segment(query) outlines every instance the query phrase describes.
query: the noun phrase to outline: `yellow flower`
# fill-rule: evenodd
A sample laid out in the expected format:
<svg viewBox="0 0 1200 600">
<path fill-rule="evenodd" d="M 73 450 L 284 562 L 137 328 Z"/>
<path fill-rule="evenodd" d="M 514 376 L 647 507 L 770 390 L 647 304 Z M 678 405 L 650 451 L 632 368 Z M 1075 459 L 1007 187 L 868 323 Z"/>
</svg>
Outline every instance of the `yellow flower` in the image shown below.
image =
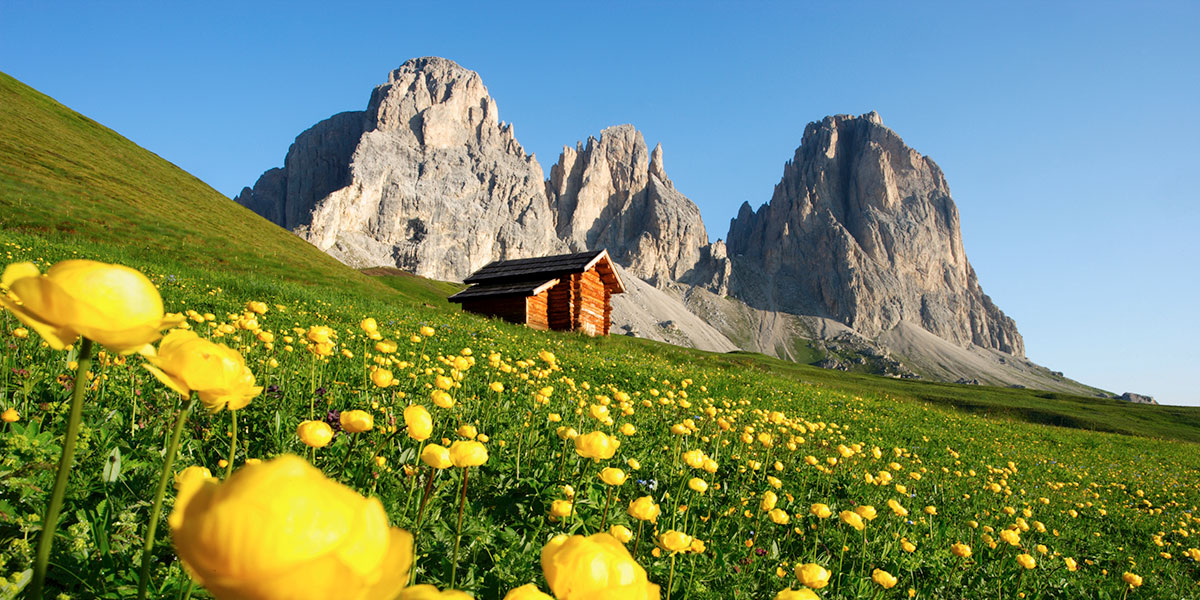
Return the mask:
<svg viewBox="0 0 1200 600">
<path fill-rule="evenodd" d="M 530 583 L 510 591 L 504 596 L 503 600 L 554 600 L 554 598 L 540 591 L 535 584 Z"/>
<path fill-rule="evenodd" d="M 217 344 L 201 338 L 192 331 L 174 330 L 165 336 L 154 354 L 147 357 L 148 364 L 142 365 L 165 385 L 186 397 L 193 391 L 197 392 L 200 400 L 211 411 L 215 412 L 225 408 L 236 410 L 243 408 L 255 397 L 260 394 L 263 388 L 255 385 L 255 378 L 245 363 L 241 354 L 223 344 Z"/>
<path fill-rule="evenodd" d="M 951 545 L 951 550 L 953 554 L 961 558 L 970 558 L 972 555 L 972 551 L 969 545 L 961 543 L 956 543 Z"/>
<path fill-rule="evenodd" d="M 1063 559 L 1068 570 L 1073 572 L 1077 570 L 1077 562 L 1073 558 L 1067 557 Z"/>
<path fill-rule="evenodd" d="M 1143 581 L 1142 577 L 1138 575 L 1131 572 L 1125 572 L 1122 576 L 1122 580 L 1127 584 L 1132 587 L 1139 587 L 1142 585 Z"/>
<path fill-rule="evenodd" d="M 623 543 L 628 543 L 633 537 L 633 532 L 627 527 L 618 524 L 610 527 L 609 532 L 610 534 Z"/>
<path fill-rule="evenodd" d="M 378 368 L 371 372 L 371 380 L 377 387 L 386 388 L 395 384 L 394 376 L 391 370 L 382 368 Z"/>
<path fill-rule="evenodd" d="M 787 512 L 778 508 L 774 508 L 768 514 L 768 516 L 772 522 L 781 525 L 789 524 L 790 518 Z"/>
<path fill-rule="evenodd" d="M 437 389 L 432 392 L 431 397 L 435 405 L 441 408 L 446 409 L 452 408 L 455 404 L 455 401 L 447 392 Z"/>
<path fill-rule="evenodd" d="M 802 588 L 799 590 L 794 590 L 789 588 L 779 592 L 774 596 L 774 600 L 820 600 L 819 596 L 809 588 Z"/>
<path fill-rule="evenodd" d="M 865 525 L 860 515 L 854 512 L 846 510 L 840 513 L 840 518 L 843 522 L 857 530 L 861 531 L 864 529 Z"/>
<path fill-rule="evenodd" d="M 425 337 L 432 337 L 435 333 L 434 329 L 428 326 L 424 326 L 420 328 L 420 334 Z"/>
<path fill-rule="evenodd" d="M 259 301 L 248 301 L 245 308 L 249 311 L 260 315 L 268 313 L 268 307 L 266 303 Z"/>
<path fill-rule="evenodd" d="M 331 339 L 334 334 L 333 329 L 327 326 L 319 325 L 313 325 L 305 333 L 305 337 L 311 342 L 319 344 L 326 344 L 331 343 Z"/>
<path fill-rule="evenodd" d="M 693 538 L 690 546 L 688 551 L 694 554 L 703 554 L 707 548 L 706 543 L 699 539 Z"/>
<path fill-rule="evenodd" d="M 373 428 L 373 416 L 368 412 L 361 410 L 351 410 L 340 413 L 340 422 L 342 429 L 348 433 L 363 433 L 369 431 Z"/>
<path fill-rule="evenodd" d="M 32 262 L 15 263 L 8 266 L 0 277 L 0 285 L 9 288 L 9 294 L 0 294 L 0 305 L 9 310 L 21 322 L 35 331 L 54 349 L 61 350 L 71 345 L 82 335 L 119 354 L 128 354 L 140 350 L 161 337 L 160 330 L 185 322 L 180 315 L 164 316 L 162 301 L 156 288 L 142 273 L 128 267 L 87 260 L 68 260 L 54 264 L 43 276 Z"/>
<path fill-rule="evenodd" d="M 195 579 L 217 598 L 263 600 L 341 598 L 360 600 L 382 600 L 394 598 L 406 584 L 412 561 L 412 537 L 407 531 L 389 527 L 385 511 L 377 498 L 365 499 L 347 487 L 329 479 L 298 456 L 285 455 L 270 461 L 242 467 L 227 482 L 203 481 L 187 497 L 178 499 L 169 520 L 176 551 Z"/>
<path fill-rule="evenodd" d="M 830 571 L 815 563 L 808 563 L 801 565 L 797 565 L 795 571 L 795 575 L 802 585 L 814 589 L 821 589 L 827 585 L 831 575 Z"/>
<path fill-rule="evenodd" d="M 1013 546 L 1020 546 L 1020 535 L 1018 531 L 1013 529 L 1005 529 L 999 533 L 999 538 Z"/>
<path fill-rule="evenodd" d="M 605 483 L 612 486 L 619 486 L 626 482 L 627 476 L 622 470 L 616 468 L 608 467 L 601 471 L 600 476 L 601 480 Z"/>
<path fill-rule="evenodd" d="M 820 519 L 824 519 L 829 517 L 832 515 L 832 511 L 828 505 L 821 503 L 814 503 L 810 508 L 810 513 L 819 518 Z"/>
<path fill-rule="evenodd" d="M 760 503 L 760 509 L 765 512 L 769 512 L 770 510 L 774 509 L 777 503 L 778 499 L 777 495 L 771 491 L 767 491 L 763 493 Z"/>
<path fill-rule="evenodd" d="M 885 571 L 880 569 L 874 569 L 872 573 L 872 580 L 879 585 L 886 589 L 890 589 L 896 585 L 898 581 L 896 577 Z"/>
<path fill-rule="evenodd" d="M 504 387 L 502 383 L 498 382 L 492 382 L 489 386 L 490 390 L 494 392 L 499 393 L 504 391 Z"/>
<path fill-rule="evenodd" d="M 332 428 L 325 421 L 315 420 L 307 420 L 300 423 L 297 429 L 297 434 L 301 441 L 307 445 L 314 448 L 320 448 L 326 446 L 332 440 L 333 434 Z"/>
<path fill-rule="evenodd" d="M 630 504 L 627 513 L 634 518 L 644 521 L 656 522 L 661 511 L 658 505 L 654 503 L 652 496 L 645 496 L 634 500 Z"/>
<path fill-rule="evenodd" d="M 621 442 L 616 438 L 600 431 L 596 431 L 579 436 L 574 439 L 576 452 L 583 457 L 598 460 L 612 458 Z"/>
<path fill-rule="evenodd" d="M 904 517 L 908 516 L 908 512 L 897 500 L 893 499 L 889 499 L 887 503 L 888 507 L 892 510 L 894 514 L 900 517 Z"/>
<path fill-rule="evenodd" d="M 565 500 L 554 500 L 551 505 L 550 512 L 551 516 L 558 518 L 564 518 L 573 513 L 573 505 L 571 501 Z"/>
<path fill-rule="evenodd" d="M 916 546 L 906 539 L 902 537 L 901 542 L 901 546 L 904 551 L 910 553 L 915 552 Z"/>
<path fill-rule="evenodd" d="M 420 459 L 427 465 L 439 470 L 448 468 L 453 466 L 449 451 L 446 447 L 436 444 L 430 444 L 425 447 L 421 454 Z"/>
<path fill-rule="evenodd" d="M 378 330 L 378 325 L 376 319 L 370 317 L 363 319 L 360 323 L 360 328 L 365 332 L 369 333 Z"/>
<path fill-rule="evenodd" d="M 3 414 L 0 414 L 0 420 L 6 423 L 11 423 L 16 422 L 20 420 L 20 416 L 17 410 L 10 407 L 3 412 Z"/>
<path fill-rule="evenodd" d="M 619 432 L 627 436 L 634 436 L 637 430 L 633 424 L 629 423 L 625 423 L 620 426 Z"/>
<path fill-rule="evenodd" d="M 488 452 L 486 448 L 482 443 L 474 441 L 456 441 L 449 447 L 450 458 L 454 466 L 462 468 L 482 465 L 486 463 L 488 459 Z"/>
<path fill-rule="evenodd" d="M 707 482 L 697 477 L 692 477 L 688 482 L 688 487 L 692 490 L 698 493 L 703 494 L 707 490 L 708 486 Z"/>
<path fill-rule="evenodd" d="M 933 516 L 937 514 L 936 506 L 929 505 L 924 508 L 923 512 L 928 515 Z"/>
<path fill-rule="evenodd" d="M 669 530 L 659 536 L 658 541 L 661 547 L 672 552 L 679 552 L 689 549 L 693 538 L 690 536 L 681 532 L 673 530 Z"/>
<path fill-rule="evenodd" d="M 468 439 L 475 439 L 478 434 L 477 428 L 473 425 L 469 424 L 462 424 L 456 431 L 457 434 L 462 437 Z"/>
<path fill-rule="evenodd" d="M 11 332 L 13 336 L 19 339 L 28 339 L 28 329 L 22 327 L 18 327 Z"/>
<path fill-rule="evenodd" d="M 854 512 L 864 519 L 868 521 L 874 520 L 877 516 L 877 511 L 872 505 L 860 505 L 856 507 Z"/>
<path fill-rule="evenodd" d="M 622 543 L 607 533 L 598 533 L 587 537 L 560 535 L 550 540 L 542 550 L 541 561 L 543 572 L 549 587 L 557 600 L 582 600 L 596 598 L 613 598 L 647 600 L 659 598 L 659 588 L 647 580 L 646 572 L 633 558 Z"/>
<path fill-rule="evenodd" d="M 407 435 L 411 438 L 417 441 L 424 441 L 431 435 L 432 429 L 432 419 L 430 414 L 423 406 L 414 404 L 406 408 L 403 414 L 404 420 L 407 427 Z"/>
<path fill-rule="evenodd" d="M 473 600 L 472 596 L 464 592 L 457 590 L 445 590 L 439 591 L 435 586 L 428 584 L 422 584 L 409 587 L 400 592 L 395 600 Z"/>
<path fill-rule="evenodd" d="M 1037 564 L 1035 559 L 1031 555 L 1026 553 L 1022 553 L 1016 557 L 1016 561 L 1023 567 L 1026 569 L 1034 569 Z"/>
</svg>

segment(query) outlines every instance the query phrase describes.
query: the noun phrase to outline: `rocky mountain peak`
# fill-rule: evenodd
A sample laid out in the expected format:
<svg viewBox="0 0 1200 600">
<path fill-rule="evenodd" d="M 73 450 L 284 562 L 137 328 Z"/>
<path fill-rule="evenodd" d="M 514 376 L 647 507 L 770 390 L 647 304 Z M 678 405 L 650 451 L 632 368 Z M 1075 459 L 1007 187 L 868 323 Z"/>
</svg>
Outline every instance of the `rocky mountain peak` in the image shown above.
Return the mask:
<svg viewBox="0 0 1200 600">
<path fill-rule="evenodd" d="M 833 318 L 872 338 L 908 321 L 957 344 L 973 344 L 1020 356 L 1024 345 L 1013 321 L 1002 313 L 982 291 L 963 250 L 958 213 L 943 174 L 934 162 L 908 146 L 873 112 L 860 116 L 836 115 L 808 125 L 793 159 L 789 161 L 769 203 L 754 211 L 744 204 L 730 226 L 727 248 L 736 261 L 735 276 L 744 283 L 734 294 L 759 307 Z M 748 272 L 744 278 L 736 274 L 745 265 Z"/>
<path fill-rule="evenodd" d="M 266 172 L 253 187 L 243 190 L 236 200 L 353 266 L 396 266 L 431 278 L 460 280 L 490 260 L 547 254 L 563 248 L 554 235 L 553 216 L 545 198 L 542 168 L 516 142 L 512 127 L 501 123 L 496 105 L 478 74 L 441 57 L 411 59 L 389 74 L 386 82 L 374 89 L 365 111 L 338 114 L 301 134 L 289 150 L 284 167 Z"/>
<path fill-rule="evenodd" d="M 557 235 L 574 250 L 607 247 L 615 260 L 635 275 L 657 285 L 695 279 L 698 265 L 708 276 L 713 267 L 704 258 L 710 256 L 708 237 L 697 206 L 675 188 L 665 172 L 661 143 L 650 153 L 640 131 L 629 124 L 605 128 L 599 136 L 575 144 L 575 148 L 564 147 L 558 161 L 551 169 L 546 188 L 551 205 L 555 207 Z"/>
</svg>

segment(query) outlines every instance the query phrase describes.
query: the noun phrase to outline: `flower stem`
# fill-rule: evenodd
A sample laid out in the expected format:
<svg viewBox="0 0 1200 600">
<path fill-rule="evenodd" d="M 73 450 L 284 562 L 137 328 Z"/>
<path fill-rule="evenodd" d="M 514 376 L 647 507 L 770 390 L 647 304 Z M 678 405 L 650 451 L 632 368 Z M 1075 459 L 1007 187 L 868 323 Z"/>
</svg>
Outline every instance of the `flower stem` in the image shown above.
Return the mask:
<svg viewBox="0 0 1200 600">
<path fill-rule="evenodd" d="M 633 553 L 635 561 L 637 560 L 638 550 L 640 546 L 640 541 L 642 534 L 644 523 L 644 521 L 639 519 L 638 526 L 638 531 L 637 536 L 635 542 L 635 548 Z"/>
<path fill-rule="evenodd" d="M 614 486 L 608 486 L 608 490 L 606 502 L 605 507 L 603 512 L 602 523 L 600 527 L 600 531 L 604 531 L 606 529 L 607 519 L 607 515 L 610 507 L 613 494 Z"/>
<path fill-rule="evenodd" d="M 416 561 L 419 554 L 417 549 L 419 544 L 420 530 L 423 519 L 425 509 L 427 505 L 437 471 L 432 467 L 430 467 L 425 488 L 418 510 L 418 514 L 416 524 L 413 530 L 413 563 L 410 574 L 409 586 L 415 585 L 416 569 Z"/>
<path fill-rule="evenodd" d="M 339 468 L 337 480 L 342 480 L 344 476 L 346 468 L 356 446 L 360 436 L 360 434 L 351 434 L 351 441 L 344 458 Z"/>
<path fill-rule="evenodd" d="M 173 474 L 173 465 L 180 437 L 190 411 L 195 403 L 194 398 L 187 403 L 178 416 L 164 459 L 164 464 L 152 507 L 150 518 L 146 529 L 144 545 L 142 553 L 139 580 L 138 600 L 145 600 L 149 582 L 149 573 L 152 562 L 151 556 L 155 541 L 155 535 L 161 511 L 163 499 L 168 480 Z"/>
<path fill-rule="evenodd" d="M 466 496 L 469 467 L 463 467 L 463 479 L 462 486 L 456 531 L 455 543 L 453 553 L 452 565 L 450 581 L 450 588 L 455 588 L 457 564 L 461 537 L 461 533 Z"/>
<path fill-rule="evenodd" d="M 51 549 L 74 456 L 77 435 L 81 419 L 84 392 L 87 386 L 86 374 L 90 368 L 92 360 L 91 353 L 93 342 L 84 336 L 80 349 L 69 417 L 56 477 L 49 505 L 43 520 L 43 526 L 38 539 L 33 577 L 27 598 L 38 600 L 42 599 L 42 591 Z"/>
<path fill-rule="evenodd" d="M 678 553 L 672 552 L 671 559 L 670 570 L 666 598 L 670 598 L 673 585 L 673 579 L 675 567 L 675 563 L 677 554 Z"/>
<path fill-rule="evenodd" d="M 230 451 L 223 479 L 228 480 L 233 469 L 233 465 L 237 447 L 237 410 L 230 410 L 231 416 L 231 440 Z"/>
</svg>

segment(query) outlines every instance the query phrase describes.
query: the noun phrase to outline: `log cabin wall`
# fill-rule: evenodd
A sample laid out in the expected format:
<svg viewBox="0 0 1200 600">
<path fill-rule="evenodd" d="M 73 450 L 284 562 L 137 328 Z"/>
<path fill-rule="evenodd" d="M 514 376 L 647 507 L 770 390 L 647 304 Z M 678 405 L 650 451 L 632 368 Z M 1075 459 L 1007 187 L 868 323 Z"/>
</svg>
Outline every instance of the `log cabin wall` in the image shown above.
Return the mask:
<svg viewBox="0 0 1200 600">
<path fill-rule="evenodd" d="M 546 290 L 537 295 L 526 298 L 526 323 L 529 327 L 540 330 L 550 330 L 549 314 L 548 310 L 549 306 L 549 290 Z"/>
<path fill-rule="evenodd" d="M 611 297 L 612 295 L 610 290 L 606 287 L 604 291 L 603 322 L 603 328 L 602 335 L 609 335 L 611 326 L 611 316 L 612 310 Z"/>
<path fill-rule="evenodd" d="M 572 277 L 562 277 L 560 282 L 547 291 L 548 306 L 547 311 L 547 319 L 550 329 L 557 331 L 568 331 L 573 329 L 572 307 L 574 303 L 573 294 Z"/>
<path fill-rule="evenodd" d="M 599 273 L 593 269 L 573 277 L 574 280 L 577 276 L 579 295 L 577 329 L 589 335 L 603 335 L 607 333 L 606 320 L 607 304 L 606 299 L 607 291 Z"/>
<path fill-rule="evenodd" d="M 462 305 L 463 310 L 500 318 L 510 322 L 521 324 L 526 322 L 527 307 L 526 298 L 518 296 L 510 296 L 494 298 L 483 298 L 475 300 L 463 300 Z"/>
</svg>

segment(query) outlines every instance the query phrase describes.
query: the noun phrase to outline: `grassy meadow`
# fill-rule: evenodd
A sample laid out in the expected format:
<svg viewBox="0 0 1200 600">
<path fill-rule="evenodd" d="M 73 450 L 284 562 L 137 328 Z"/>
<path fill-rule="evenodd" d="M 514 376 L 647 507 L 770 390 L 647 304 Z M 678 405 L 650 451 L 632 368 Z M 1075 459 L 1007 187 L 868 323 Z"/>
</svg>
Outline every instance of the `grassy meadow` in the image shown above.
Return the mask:
<svg viewBox="0 0 1200 600">
<path fill-rule="evenodd" d="M 200 465 L 215 476 L 288 453 L 303 457 L 330 478 L 380 502 L 390 523 L 415 535 L 414 581 L 497 599 L 527 583 L 552 593 L 538 557 L 554 535 L 613 532 L 666 599 L 773 598 L 782 590 L 808 588 L 819 598 L 1200 598 L 1200 412 L 1017 390 L 905 381 L 827 371 L 744 353 L 712 354 L 635 339 L 540 332 L 463 313 L 443 300 L 456 286 L 391 272 L 351 270 L 223 197 L 194 177 L 0 73 L 0 256 L 5 264 L 32 261 L 42 271 L 64 259 L 85 258 L 128 265 L 150 277 L 169 311 L 185 316 L 188 329 L 240 352 L 263 391 L 237 412 L 195 410 L 186 422 L 173 472 Z M 185 399 L 152 376 L 138 355 L 99 354 L 86 374 L 78 374 L 78 347 L 56 352 L 6 310 L 0 318 L 0 411 L 15 410 L 0 434 L 0 597 L 18 597 L 27 583 L 77 378 L 87 386 L 79 443 L 48 571 L 46 598 L 127 598 L 136 596 L 144 533 L 169 438 Z M 169 487 L 150 568 L 150 598 L 207 598 L 211 591 L 192 584 L 172 546 L 168 517 L 177 497 Z M 479 467 L 438 470 L 419 458 L 428 447 L 472 439 L 483 443 L 489 456 Z M 328 422 L 336 435 L 320 449 L 304 444 L 296 427 L 309 419 Z M 403 413 L 418 404 L 432 415 L 432 435 L 422 442 L 410 436 Z M 371 414 L 373 427 L 358 434 L 340 430 L 340 415 L 353 409 Z M 586 458 L 594 431 L 621 442 L 609 458 Z M 332 347 L 311 342 L 318 327 L 331 328 Z"/>
</svg>

